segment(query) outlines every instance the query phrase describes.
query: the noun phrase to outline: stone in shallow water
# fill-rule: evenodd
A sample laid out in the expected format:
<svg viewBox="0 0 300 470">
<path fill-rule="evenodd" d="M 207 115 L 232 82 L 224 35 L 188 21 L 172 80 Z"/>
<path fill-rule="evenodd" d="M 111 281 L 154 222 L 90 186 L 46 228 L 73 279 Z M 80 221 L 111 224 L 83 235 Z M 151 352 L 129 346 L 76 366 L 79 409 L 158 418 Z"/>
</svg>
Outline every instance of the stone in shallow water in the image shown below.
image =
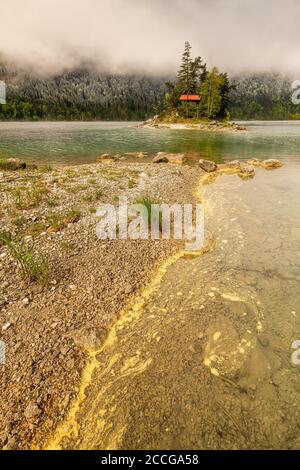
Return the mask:
<svg viewBox="0 0 300 470">
<path fill-rule="evenodd" d="M 240 175 L 243 178 L 247 178 L 254 177 L 255 173 L 255 169 L 251 166 L 245 166 L 241 168 Z"/>
<path fill-rule="evenodd" d="M 226 167 L 231 168 L 229 169 L 233 169 L 240 170 L 241 169 L 241 165 L 240 161 L 236 160 L 232 160 L 234 161 L 231 161 L 227 163 L 226 162 Z"/>
<path fill-rule="evenodd" d="M 200 159 L 199 162 L 199 167 L 204 170 L 204 171 L 209 173 L 214 172 L 218 169 L 217 164 L 214 162 L 213 161 Z"/>
<path fill-rule="evenodd" d="M 256 166 L 260 166 L 262 162 L 256 158 L 254 158 L 252 159 L 247 161 L 248 166 L 249 165 Z"/>
<path fill-rule="evenodd" d="M 274 159 L 268 159 L 263 162 L 264 167 L 268 169 L 272 169 L 279 168 L 283 166 L 283 163 L 281 161 Z"/>
<path fill-rule="evenodd" d="M 213 375 L 220 375 L 233 378 L 238 371 L 242 368 L 250 352 L 255 346 L 255 339 L 251 333 L 245 332 L 242 338 L 231 321 L 224 316 L 220 315 L 210 326 L 206 332 L 206 337 L 208 338 L 205 350 L 204 364 L 208 367 Z"/>
<path fill-rule="evenodd" d="M 159 152 L 156 157 L 155 156 L 151 163 L 170 163 L 180 165 L 184 164 L 186 162 L 186 158 L 184 154 L 181 153 L 177 154 L 171 154 L 163 152 Z"/>
</svg>

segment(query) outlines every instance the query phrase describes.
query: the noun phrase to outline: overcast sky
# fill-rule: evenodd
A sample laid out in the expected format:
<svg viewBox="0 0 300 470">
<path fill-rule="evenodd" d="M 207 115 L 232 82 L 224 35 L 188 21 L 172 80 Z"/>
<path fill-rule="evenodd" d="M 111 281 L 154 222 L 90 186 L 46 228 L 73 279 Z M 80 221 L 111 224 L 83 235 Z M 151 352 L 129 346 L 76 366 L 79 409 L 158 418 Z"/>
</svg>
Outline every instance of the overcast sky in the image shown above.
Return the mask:
<svg viewBox="0 0 300 470">
<path fill-rule="evenodd" d="M 176 71 L 185 40 L 191 41 L 194 55 L 201 55 L 209 65 L 214 65 L 231 73 L 250 71 L 274 70 L 289 73 L 300 79 L 300 0 L 0 0 L 0 52 L 13 61 L 32 65 L 43 71 L 54 72 L 77 65 L 84 60 L 92 60 L 100 69 L 123 73 L 135 71 L 154 74 L 171 73 Z"/>
</svg>

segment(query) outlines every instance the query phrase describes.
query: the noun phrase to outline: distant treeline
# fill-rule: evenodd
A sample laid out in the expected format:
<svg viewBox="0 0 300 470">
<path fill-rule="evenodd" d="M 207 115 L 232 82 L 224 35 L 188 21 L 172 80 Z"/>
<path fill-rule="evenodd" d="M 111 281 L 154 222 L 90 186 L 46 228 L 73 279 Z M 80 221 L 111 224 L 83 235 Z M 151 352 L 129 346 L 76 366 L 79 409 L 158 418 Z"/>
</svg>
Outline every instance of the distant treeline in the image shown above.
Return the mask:
<svg viewBox="0 0 300 470">
<path fill-rule="evenodd" d="M 0 69 L 0 78 L 7 83 L 7 105 L 0 105 L 0 120 L 142 120 L 153 116 L 157 111 L 164 95 L 164 85 L 165 79 L 157 79 L 138 76 L 117 76 L 103 75 L 85 70 L 81 70 L 46 79 L 36 78 L 26 74 L 2 74 Z"/>
<path fill-rule="evenodd" d="M 294 105 L 292 102 L 292 86 L 293 80 L 274 73 L 272 74 L 259 74 L 248 76 L 240 77 L 230 80 L 233 85 L 230 95 L 230 99 L 229 110 L 231 117 L 237 120 L 277 120 L 300 119 L 300 105 Z"/>
<path fill-rule="evenodd" d="M 4 80 L 7 84 L 7 105 L 0 105 L 0 120 L 144 120 L 160 112 L 166 91 L 165 83 L 167 78 L 159 78 L 136 76 L 120 76 L 104 75 L 88 70 L 79 70 L 48 78 L 38 78 L 26 73 L 0 67 L 0 80 Z M 300 118 L 300 106 L 293 105 L 291 99 L 291 85 L 292 81 L 277 74 L 261 74 L 230 79 L 235 88 L 230 91 L 228 109 L 232 119 L 295 119 Z"/>
</svg>

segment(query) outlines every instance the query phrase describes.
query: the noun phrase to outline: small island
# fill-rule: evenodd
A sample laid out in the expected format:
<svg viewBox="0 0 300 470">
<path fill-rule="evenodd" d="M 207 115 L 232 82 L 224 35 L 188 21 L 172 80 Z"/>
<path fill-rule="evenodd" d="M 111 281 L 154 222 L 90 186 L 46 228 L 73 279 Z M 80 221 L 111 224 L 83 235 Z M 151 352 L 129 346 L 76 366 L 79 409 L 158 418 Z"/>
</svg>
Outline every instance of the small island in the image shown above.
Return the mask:
<svg viewBox="0 0 300 470">
<path fill-rule="evenodd" d="M 228 110 L 229 100 L 229 94 L 233 87 L 231 84 L 227 73 L 222 73 L 214 66 L 210 71 L 200 56 L 192 58 L 190 42 L 186 42 L 177 78 L 174 82 L 166 82 L 166 93 L 158 113 L 154 118 L 149 120 L 142 124 L 142 127 L 151 128 L 192 129 L 210 131 L 244 131 L 247 129 L 230 121 L 230 115 Z"/>
</svg>

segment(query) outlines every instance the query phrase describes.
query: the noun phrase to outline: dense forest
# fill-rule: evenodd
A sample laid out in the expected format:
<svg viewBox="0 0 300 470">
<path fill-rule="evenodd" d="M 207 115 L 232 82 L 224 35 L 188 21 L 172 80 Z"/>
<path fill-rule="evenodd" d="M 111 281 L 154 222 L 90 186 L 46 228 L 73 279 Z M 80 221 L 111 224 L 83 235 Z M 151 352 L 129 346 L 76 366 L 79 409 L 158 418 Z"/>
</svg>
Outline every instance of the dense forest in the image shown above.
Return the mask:
<svg viewBox="0 0 300 470">
<path fill-rule="evenodd" d="M 27 73 L 19 73 L 15 70 L 12 71 L 2 67 L 2 74 L 0 68 L 0 78 L 7 83 L 7 104 L 0 106 L 0 120 L 142 120 L 152 116 L 158 111 L 164 92 L 164 84 L 165 80 L 139 76 L 116 76 L 101 74 L 91 70 L 85 69 L 73 71 L 57 76 L 46 78 L 39 78 Z"/>
<path fill-rule="evenodd" d="M 143 120 L 161 112 L 165 94 L 173 90 L 165 86 L 166 77 L 155 78 L 151 77 L 101 74 L 90 69 L 80 69 L 56 76 L 45 78 L 40 78 L 31 73 L 0 66 L 0 80 L 4 80 L 7 85 L 7 105 L 0 105 L 0 120 Z M 291 99 L 291 87 L 292 79 L 276 74 L 255 74 L 231 78 L 231 88 L 228 95 L 227 108 L 232 119 L 300 119 L 300 106 L 293 105 Z M 217 87 L 225 76 L 212 69 L 210 79 Z M 205 81 L 199 92 L 205 97 L 201 105 L 204 106 L 207 101 L 209 81 Z M 204 74 L 203 64 L 198 62 L 198 71 Z M 169 77 L 168 87 L 174 81 L 174 77 Z"/>
<path fill-rule="evenodd" d="M 232 89 L 230 95 L 230 104 L 229 109 L 231 116 L 235 119 L 240 119 L 251 120 L 255 119 L 260 120 L 266 119 L 277 120 L 300 119 L 300 105 L 294 105 L 292 102 L 292 87 L 293 79 L 281 75 L 276 73 L 266 73 L 264 74 L 255 74 L 247 76 L 242 76 L 232 79 Z"/>
</svg>

